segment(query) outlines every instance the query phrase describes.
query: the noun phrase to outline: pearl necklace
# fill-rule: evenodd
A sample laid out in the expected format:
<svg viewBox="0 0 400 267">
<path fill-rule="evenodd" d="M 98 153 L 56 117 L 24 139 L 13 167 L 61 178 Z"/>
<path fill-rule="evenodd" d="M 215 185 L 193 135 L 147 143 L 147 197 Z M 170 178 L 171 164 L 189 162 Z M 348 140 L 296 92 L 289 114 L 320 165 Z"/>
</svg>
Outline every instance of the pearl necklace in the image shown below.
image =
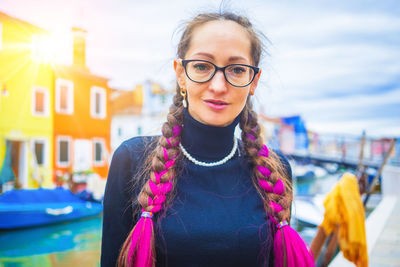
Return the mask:
<svg viewBox="0 0 400 267">
<path fill-rule="evenodd" d="M 192 157 L 186 150 L 180 142 L 179 144 L 180 148 L 182 151 L 185 157 L 195 164 L 198 165 L 206 167 L 211 167 L 221 165 L 225 163 L 233 157 L 237 149 L 238 143 L 236 138 L 234 138 L 234 142 L 232 150 L 227 156 L 220 160 L 215 162 L 211 162 L 209 163 L 200 161 Z"/>
</svg>

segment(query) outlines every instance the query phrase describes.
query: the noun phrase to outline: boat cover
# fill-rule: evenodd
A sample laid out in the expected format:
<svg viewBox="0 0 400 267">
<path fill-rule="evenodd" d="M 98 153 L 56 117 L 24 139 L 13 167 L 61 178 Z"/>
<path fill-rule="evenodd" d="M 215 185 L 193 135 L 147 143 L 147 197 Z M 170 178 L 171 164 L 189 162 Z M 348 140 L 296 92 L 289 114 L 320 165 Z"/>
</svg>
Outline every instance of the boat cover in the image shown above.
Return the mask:
<svg viewBox="0 0 400 267">
<path fill-rule="evenodd" d="M 92 216 L 99 214 L 102 210 L 102 204 L 82 200 L 75 195 L 70 190 L 59 187 L 55 189 L 24 189 L 8 191 L 0 195 L 0 229 L 8 229 L 26 227 L 52 223 Z"/>
</svg>

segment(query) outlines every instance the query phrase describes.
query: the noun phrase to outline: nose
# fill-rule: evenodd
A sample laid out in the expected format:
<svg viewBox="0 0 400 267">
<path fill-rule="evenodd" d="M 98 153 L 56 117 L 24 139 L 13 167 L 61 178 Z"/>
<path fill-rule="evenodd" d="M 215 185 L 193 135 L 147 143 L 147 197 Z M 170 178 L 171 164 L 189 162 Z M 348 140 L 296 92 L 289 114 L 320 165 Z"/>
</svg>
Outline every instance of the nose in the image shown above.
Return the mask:
<svg viewBox="0 0 400 267">
<path fill-rule="evenodd" d="M 217 93 L 222 93 L 227 91 L 227 82 L 224 76 L 224 75 L 223 71 L 219 70 L 218 70 L 210 81 L 210 83 L 209 88 L 213 91 Z"/>
</svg>

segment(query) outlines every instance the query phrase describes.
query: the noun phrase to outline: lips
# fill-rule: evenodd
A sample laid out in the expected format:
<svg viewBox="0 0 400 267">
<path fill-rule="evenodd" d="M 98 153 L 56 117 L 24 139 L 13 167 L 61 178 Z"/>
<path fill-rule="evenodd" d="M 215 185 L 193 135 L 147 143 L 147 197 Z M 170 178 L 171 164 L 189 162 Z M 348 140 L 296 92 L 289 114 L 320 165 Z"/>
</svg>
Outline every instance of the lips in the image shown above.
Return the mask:
<svg viewBox="0 0 400 267">
<path fill-rule="evenodd" d="M 227 107 L 228 105 L 228 103 L 224 101 L 220 100 L 212 99 L 205 99 L 204 102 L 211 108 L 215 110 L 221 110 Z"/>
</svg>

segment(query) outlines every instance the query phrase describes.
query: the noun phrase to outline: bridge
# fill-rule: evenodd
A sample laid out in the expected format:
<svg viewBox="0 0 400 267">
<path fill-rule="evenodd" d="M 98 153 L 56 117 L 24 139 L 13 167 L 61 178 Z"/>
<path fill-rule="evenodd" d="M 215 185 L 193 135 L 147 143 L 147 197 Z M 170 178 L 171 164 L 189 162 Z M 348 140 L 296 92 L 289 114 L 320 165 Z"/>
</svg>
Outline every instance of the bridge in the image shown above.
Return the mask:
<svg viewBox="0 0 400 267">
<path fill-rule="evenodd" d="M 331 156 L 323 154 L 294 152 L 286 155 L 288 159 L 293 159 L 297 161 L 318 165 L 321 163 L 335 163 L 347 167 L 356 169 L 359 163 L 359 159 L 355 158 L 339 157 Z M 363 166 L 370 167 L 376 169 L 380 168 L 381 161 L 363 160 Z"/>
</svg>

